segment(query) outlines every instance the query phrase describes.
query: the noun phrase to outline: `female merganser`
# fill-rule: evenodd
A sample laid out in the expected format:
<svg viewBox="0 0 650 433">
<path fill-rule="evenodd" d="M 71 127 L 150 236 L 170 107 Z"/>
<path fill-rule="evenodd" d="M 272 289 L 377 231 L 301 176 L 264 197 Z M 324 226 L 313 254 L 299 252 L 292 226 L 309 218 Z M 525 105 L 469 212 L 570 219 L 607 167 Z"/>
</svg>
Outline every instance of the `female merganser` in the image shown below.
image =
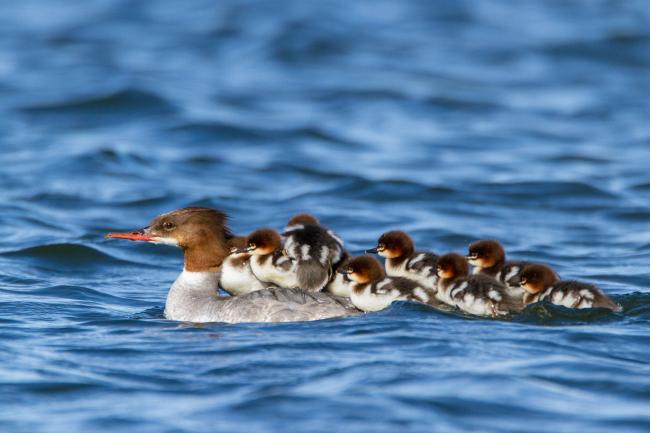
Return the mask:
<svg viewBox="0 0 650 433">
<path fill-rule="evenodd" d="M 247 238 L 240 236 L 234 236 L 228 240 L 228 245 L 231 253 L 225 259 L 222 265 L 219 284 L 222 289 L 231 295 L 236 296 L 241 295 L 266 288 L 272 285 L 262 282 L 256 277 L 251 268 L 250 263 L 251 255 L 247 252 L 240 253 L 236 251 L 245 247 Z"/>
<path fill-rule="evenodd" d="M 527 265 L 522 272 L 520 284 L 527 292 L 524 298 L 525 305 L 541 301 L 546 301 L 556 305 L 560 305 L 569 308 L 581 309 L 586 308 L 605 308 L 618 313 L 623 309 L 597 287 L 593 285 L 576 281 L 561 281 L 553 270 L 548 266 L 539 264 Z"/>
<path fill-rule="evenodd" d="M 371 256 L 365 255 L 351 259 L 347 265 L 340 268 L 338 272 L 348 275 L 353 282 L 350 298 L 353 304 L 358 308 L 366 312 L 378 311 L 387 308 L 394 301 L 401 300 L 418 302 L 437 307 L 441 304 L 436 298 L 434 291 L 409 279 L 398 277 L 387 277 L 379 261 Z"/>
<path fill-rule="evenodd" d="M 283 253 L 282 246 L 282 241 L 278 232 L 272 229 L 265 228 L 256 230 L 247 238 L 246 245 L 242 248 L 235 250 L 235 253 L 247 253 L 252 255 L 250 263 L 253 274 L 261 281 L 274 284 L 284 288 L 299 288 L 300 286 L 297 279 L 296 262 Z"/>
<path fill-rule="evenodd" d="M 428 252 L 416 252 L 414 243 L 409 235 L 402 231 L 390 231 L 381 235 L 375 248 L 367 250 L 366 253 L 378 254 L 386 258 L 385 265 L 387 275 L 391 277 L 403 277 L 413 280 L 422 285 L 431 289 L 436 289 L 437 281 L 437 277 L 436 270 L 438 257 L 436 254 Z"/>
<path fill-rule="evenodd" d="M 523 268 L 531 263 L 523 261 L 506 261 L 506 255 L 503 247 L 497 240 L 481 240 L 470 244 L 467 259 L 474 267 L 473 273 L 486 275 L 492 277 L 501 282 L 505 285 L 512 296 L 519 298 L 523 298 L 524 292 L 520 284 L 520 275 Z"/>
<path fill-rule="evenodd" d="M 221 267 L 229 252 L 228 241 L 232 236 L 226 225 L 226 215 L 216 210 L 207 208 L 184 208 L 161 215 L 153 220 L 150 226 L 138 231 L 127 233 L 109 233 L 107 237 L 166 244 L 181 247 L 184 252 L 184 269 L 172 286 L 168 294 L 165 307 L 165 317 L 171 320 L 194 322 L 224 322 L 229 323 L 252 322 L 282 322 L 315 320 L 353 315 L 360 313 L 348 300 L 325 293 L 307 293 L 299 289 L 270 288 L 234 297 L 220 297 L 217 290 Z"/>
<path fill-rule="evenodd" d="M 329 283 L 334 271 L 339 263 L 347 254 L 343 246 L 343 241 L 330 230 L 322 226 L 314 216 L 302 213 L 295 216 L 290 219 L 283 233 L 285 240 L 284 248 L 288 256 L 296 261 L 296 270 L 298 283 L 301 288 L 311 291 L 320 291 Z"/>
<path fill-rule="evenodd" d="M 437 272 L 438 276 L 438 289 L 437 293 L 438 299 L 463 311 L 475 315 L 495 317 L 522 310 L 522 302 L 511 296 L 504 285 L 498 281 L 486 275 L 469 275 L 469 266 L 465 257 L 455 253 L 451 253 L 438 258 Z"/>
</svg>

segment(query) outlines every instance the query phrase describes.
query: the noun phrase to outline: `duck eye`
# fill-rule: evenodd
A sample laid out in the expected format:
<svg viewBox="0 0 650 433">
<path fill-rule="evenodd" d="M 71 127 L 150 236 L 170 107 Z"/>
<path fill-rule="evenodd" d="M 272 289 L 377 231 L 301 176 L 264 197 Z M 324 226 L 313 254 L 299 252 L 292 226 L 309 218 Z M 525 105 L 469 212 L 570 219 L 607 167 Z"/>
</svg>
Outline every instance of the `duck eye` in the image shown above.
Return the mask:
<svg viewBox="0 0 650 433">
<path fill-rule="evenodd" d="M 248 246 L 249 248 L 254 249 L 256 248 L 256 244 L 254 243 L 249 243 Z"/>
<path fill-rule="evenodd" d="M 175 228 L 175 224 L 171 222 L 167 221 L 162 224 L 163 229 L 169 231 L 174 229 Z"/>
<path fill-rule="evenodd" d="M 385 244 L 381 243 L 378 246 L 378 250 L 385 250 L 386 248 Z"/>
</svg>

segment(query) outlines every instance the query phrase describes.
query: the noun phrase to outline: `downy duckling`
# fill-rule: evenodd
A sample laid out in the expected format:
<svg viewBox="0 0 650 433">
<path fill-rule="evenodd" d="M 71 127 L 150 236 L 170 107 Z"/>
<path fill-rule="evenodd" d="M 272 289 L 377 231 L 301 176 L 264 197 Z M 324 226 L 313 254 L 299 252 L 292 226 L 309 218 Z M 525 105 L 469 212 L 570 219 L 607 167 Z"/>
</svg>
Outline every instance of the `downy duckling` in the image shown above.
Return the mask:
<svg viewBox="0 0 650 433">
<path fill-rule="evenodd" d="M 272 229 L 266 228 L 259 229 L 250 234 L 244 247 L 234 251 L 239 254 L 246 253 L 251 254 L 250 265 L 251 269 L 256 278 L 262 282 L 275 284 L 283 288 L 301 288 L 297 278 L 296 265 L 295 261 L 283 254 L 282 245 L 282 240 L 278 232 Z"/>
<path fill-rule="evenodd" d="M 250 264 L 251 255 L 247 252 L 239 253 L 236 251 L 245 247 L 247 238 L 242 236 L 233 236 L 227 240 L 230 250 L 230 254 L 224 260 L 221 269 L 219 281 L 219 286 L 225 291 L 233 296 L 241 295 L 266 288 L 273 285 L 261 282 L 253 273 Z"/>
<path fill-rule="evenodd" d="M 524 298 L 525 305 L 541 301 L 546 301 L 556 305 L 560 305 L 569 308 L 581 309 L 586 308 L 606 308 L 618 313 L 623 309 L 597 287 L 593 285 L 576 281 L 562 281 L 549 266 L 536 264 L 526 266 L 522 272 L 520 284 L 527 292 Z"/>
<path fill-rule="evenodd" d="M 531 263 L 523 261 L 506 261 L 506 255 L 503 247 L 497 240 L 480 240 L 469 245 L 467 259 L 474 267 L 473 273 L 485 275 L 492 277 L 505 285 L 511 295 L 519 299 L 523 298 L 524 292 L 520 284 L 520 275 L 523 268 Z"/>
<path fill-rule="evenodd" d="M 372 312 L 382 310 L 390 306 L 392 302 L 400 300 L 417 302 L 430 305 L 435 307 L 440 306 L 440 302 L 436 299 L 434 291 L 422 286 L 411 280 L 399 277 L 387 277 L 379 261 L 369 254 L 352 258 L 346 266 L 340 268 L 339 272 L 347 275 L 353 281 L 350 299 L 357 308 L 366 312 Z"/>
<path fill-rule="evenodd" d="M 437 272 L 438 276 L 438 289 L 437 293 L 438 299 L 465 312 L 476 315 L 494 317 L 503 316 L 522 309 L 522 302 L 511 296 L 504 285 L 495 279 L 485 275 L 469 275 L 469 265 L 465 257 L 455 253 L 450 253 L 438 258 Z"/>
<path fill-rule="evenodd" d="M 284 248 L 288 257 L 295 261 L 297 278 L 298 283 L 301 288 L 308 291 L 319 291 L 328 285 L 338 264 L 348 255 L 343 246 L 343 241 L 330 230 L 322 226 L 318 220 L 312 215 L 304 213 L 295 216 L 290 219 L 283 233 L 285 239 Z"/>
<path fill-rule="evenodd" d="M 436 254 L 428 252 L 416 252 L 413 240 L 408 234 L 402 231 L 390 231 L 381 235 L 375 248 L 367 250 L 366 253 L 377 254 L 385 258 L 385 267 L 387 275 L 391 277 L 401 277 L 410 279 L 424 286 L 435 290 L 437 283 L 437 276 L 436 272 L 438 256 Z"/>
</svg>

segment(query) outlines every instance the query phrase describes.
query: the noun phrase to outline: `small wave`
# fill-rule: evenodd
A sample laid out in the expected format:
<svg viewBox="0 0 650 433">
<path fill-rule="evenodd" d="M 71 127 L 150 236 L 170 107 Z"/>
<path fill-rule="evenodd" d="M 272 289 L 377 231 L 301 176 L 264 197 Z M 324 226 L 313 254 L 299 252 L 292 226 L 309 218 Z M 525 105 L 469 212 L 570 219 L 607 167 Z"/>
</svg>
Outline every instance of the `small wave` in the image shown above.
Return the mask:
<svg viewBox="0 0 650 433">
<path fill-rule="evenodd" d="M 642 317 L 650 319 L 650 292 L 634 292 L 629 294 L 614 296 L 613 299 L 623 307 L 623 314 L 628 317 Z"/>
<path fill-rule="evenodd" d="M 133 314 L 132 318 L 137 320 L 144 319 L 165 319 L 164 312 L 164 307 L 159 306 L 155 307 L 149 308 L 139 313 Z"/>
<path fill-rule="evenodd" d="M 484 112 L 491 112 L 504 109 L 503 107 L 491 101 L 464 98 L 439 95 L 441 96 L 434 96 L 427 98 L 426 102 L 432 106 L 461 111 Z"/>
<path fill-rule="evenodd" d="M 108 262 L 113 264 L 129 262 L 116 258 L 108 254 L 91 247 L 84 245 L 69 243 L 58 243 L 60 244 L 39 245 L 18 250 L 0 253 L 1 256 L 12 257 L 18 257 L 55 264 L 64 265 L 70 267 L 80 267 L 100 263 L 104 264 Z"/>
<path fill-rule="evenodd" d="M 578 309 L 572 309 L 544 302 L 529 305 L 523 312 L 512 317 L 513 322 L 550 326 L 575 325 L 598 322 L 606 322 L 620 319 L 621 313 L 614 313 L 608 309 L 600 308 Z"/>
<path fill-rule="evenodd" d="M 631 186 L 630 189 L 636 191 L 650 191 L 650 182 L 646 183 L 642 183 Z"/>
<path fill-rule="evenodd" d="M 169 102 L 158 95 L 140 90 L 126 89 L 107 94 L 90 96 L 84 98 L 48 103 L 30 105 L 21 109 L 24 113 L 35 116 L 42 117 L 48 120 L 56 120 L 60 126 L 88 126 L 119 122 L 128 122 L 143 116 L 169 115 L 176 112 L 176 108 Z"/>
<path fill-rule="evenodd" d="M 178 125 L 167 128 L 168 133 L 176 134 L 190 142 L 195 142 L 203 144 L 207 141 L 222 141 L 226 140 L 233 141 L 242 141 L 246 142 L 255 141 L 261 141 L 270 138 L 270 134 L 265 130 L 236 124 L 213 121 L 214 122 L 191 122 Z"/>
<path fill-rule="evenodd" d="M 231 141 L 249 143 L 267 142 L 268 140 L 287 141 L 294 139 L 312 139 L 329 143 L 344 144 L 349 146 L 358 147 L 358 143 L 333 133 L 317 126 L 265 128 L 255 127 L 249 125 L 213 121 L 209 122 L 190 122 L 177 125 L 167 128 L 170 133 L 177 135 L 186 142 L 204 145 L 206 141 Z"/>
<path fill-rule="evenodd" d="M 559 155 L 555 155 L 544 158 L 542 158 L 546 161 L 553 163 L 579 163 L 594 164 L 603 165 L 610 164 L 613 162 L 611 160 L 590 155 L 582 154 L 561 154 Z"/>
<path fill-rule="evenodd" d="M 529 198 L 533 196 L 547 197 L 552 200 L 555 197 L 566 197 L 574 199 L 577 197 L 605 199 L 614 199 L 619 197 L 614 194 L 589 184 L 581 182 L 557 181 L 529 181 L 527 182 L 487 183 L 480 184 L 477 186 L 493 193 L 498 193 L 515 198 Z"/>
<path fill-rule="evenodd" d="M 65 299 L 83 300 L 123 305 L 132 305 L 140 303 L 132 299 L 123 298 L 105 293 L 98 290 L 80 286 L 62 285 L 58 285 L 39 289 L 30 290 L 29 295 L 37 295 L 45 297 L 51 297 Z M 142 304 L 147 304 L 146 302 L 142 302 Z"/>
<path fill-rule="evenodd" d="M 650 220 L 650 210 L 642 208 L 638 209 L 614 209 L 607 213 L 608 218 L 616 220 L 629 221 L 634 222 L 636 221 L 641 222 L 645 222 Z"/>
<path fill-rule="evenodd" d="M 573 59 L 577 59 L 581 58 L 611 64 L 616 64 L 637 67 L 644 67 L 648 65 L 647 61 L 644 57 L 637 54 L 634 45 L 639 45 L 645 43 L 644 39 L 648 39 L 645 35 L 641 39 L 633 37 L 620 37 L 614 36 L 596 41 L 572 41 L 550 45 L 543 48 L 544 52 L 553 56 L 560 56 Z"/>
<path fill-rule="evenodd" d="M 51 103 L 37 104 L 22 108 L 27 112 L 51 112 L 99 110 L 125 110 L 129 111 L 136 110 L 145 110 L 164 111 L 171 110 L 172 106 L 164 99 L 154 94 L 140 90 L 129 89 L 125 89 L 111 93 L 72 100 Z"/>
</svg>

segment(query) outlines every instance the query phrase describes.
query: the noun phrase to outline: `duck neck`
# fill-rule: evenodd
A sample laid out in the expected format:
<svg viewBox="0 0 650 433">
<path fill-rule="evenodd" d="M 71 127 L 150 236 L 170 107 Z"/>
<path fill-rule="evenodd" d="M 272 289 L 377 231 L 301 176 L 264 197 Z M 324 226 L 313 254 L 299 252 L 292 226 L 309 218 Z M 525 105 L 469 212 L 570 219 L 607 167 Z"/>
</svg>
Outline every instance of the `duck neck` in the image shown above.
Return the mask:
<svg viewBox="0 0 650 433">
<path fill-rule="evenodd" d="M 204 309 L 214 302 L 219 300 L 218 287 L 220 272 L 202 271 L 197 272 L 184 269 L 174 282 L 168 294 L 165 306 L 165 315 L 168 319 L 184 321 L 195 321 Z"/>
<path fill-rule="evenodd" d="M 200 242 L 184 248 L 184 268 L 182 272 L 173 284 L 168 294 L 165 307 L 165 315 L 168 319 L 186 321 L 195 321 L 203 314 L 204 310 L 209 309 L 215 302 L 219 301 L 218 288 L 221 267 L 228 253 L 228 247 L 227 242 L 223 236 L 210 235 L 206 233 Z"/>
<path fill-rule="evenodd" d="M 200 243 L 184 248 L 184 270 L 191 272 L 219 272 L 223 262 L 228 255 L 229 251 L 227 242 L 214 239 L 206 238 Z"/>
</svg>

